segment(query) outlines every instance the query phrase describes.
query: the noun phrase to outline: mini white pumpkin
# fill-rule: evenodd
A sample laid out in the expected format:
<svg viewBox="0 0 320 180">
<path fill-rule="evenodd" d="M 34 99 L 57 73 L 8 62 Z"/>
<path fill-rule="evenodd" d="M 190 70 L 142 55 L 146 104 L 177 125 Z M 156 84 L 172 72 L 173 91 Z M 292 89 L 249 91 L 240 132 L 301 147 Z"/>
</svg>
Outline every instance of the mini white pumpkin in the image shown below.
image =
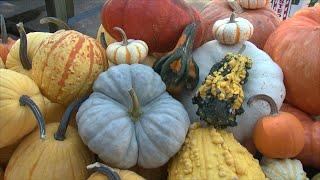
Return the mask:
<svg viewBox="0 0 320 180">
<path fill-rule="evenodd" d="M 107 71 L 101 74 L 95 82 L 93 88 L 93 92 L 87 100 L 80 107 L 76 117 L 80 136 L 84 142 L 94 152 L 104 161 L 109 165 L 116 168 L 130 168 L 137 164 L 142 167 L 147 168 L 156 168 L 166 163 L 174 154 L 178 152 L 184 141 L 187 133 L 190 122 L 186 111 L 181 103 L 174 99 L 166 92 L 166 88 L 159 75 L 151 68 L 147 66 L 139 64 L 130 65 L 122 64 L 123 65 L 113 66 Z"/>
<path fill-rule="evenodd" d="M 241 17 L 235 18 L 235 13 L 232 13 L 230 18 L 228 18 L 221 20 L 216 21 L 214 25 L 213 26 L 212 31 L 214 35 L 215 39 L 217 39 L 221 44 L 232 45 L 237 44 L 237 43 L 249 40 L 253 33 L 254 28 L 252 24 L 247 20 Z"/>
<path fill-rule="evenodd" d="M 127 39 L 127 37 L 125 33 L 122 28 L 116 27 L 113 29 L 119 31 L 122 37 L 122 41 L 113 43 L 108 46 L 106 51 L 108 60 L 112 62 L 114 64 L 131 64 L 140 63 L 148 54 L 148 48 L 147 44 L 143 41 L 139 40 Z"/>
<path fill-rule="evenodd" d="M 259 9 L 265 7 L 266 7 L 266 6 L 269 2 L 269 0 L 238 0 L 239 3 L 241 7 L 245 8 L 246 9 Z"/>
</svg>

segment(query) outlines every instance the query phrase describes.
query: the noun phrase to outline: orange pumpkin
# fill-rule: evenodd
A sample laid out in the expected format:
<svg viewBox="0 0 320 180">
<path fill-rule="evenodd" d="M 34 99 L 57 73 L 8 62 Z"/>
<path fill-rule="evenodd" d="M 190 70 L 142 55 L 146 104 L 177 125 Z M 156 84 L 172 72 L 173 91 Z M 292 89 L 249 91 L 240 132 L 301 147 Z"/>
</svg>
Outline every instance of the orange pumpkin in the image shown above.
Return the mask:
<svg viewBox="0 0 320 180">
<path fill-rule="evenodd" d="M 15 42 L 15 40 L 14 40 L 9 37 L 8 37 L 6 29 L 5 22 L 3 15 L 0 15 L 1 21 L 1 30 L 0 53 L 0 57 L 2 60 L 4 64 L 5 64 L 7 57 L 8 54 L 12 46 Z"/>
<path fill-rule="evenodd" d="M 267 102 L 270 106 L 271 110 L 271 114 L 260 119 L 255 126 L 253 136 L 253 140 L 256 147 L 263 155 L 269 158 L 291 158 L 296 156 L 303 149 L 304 143 L 304 130 L 302 125 L 298 119 L 293 115 L 289 113 L 285 112 L 279 112 L 275 102 L 270 96 L 260 94 L 251 97 L 248 101 L 248 105 L 251 105 L 254 101 L 258 100 L 262 100 Z"/>
<path fill-rule="evenodd" d="M 320 4 L 318 4 L 314 7 L 305 8 L 299 11 L 291 18 L 283 22 L 280 26 L 269 38 L 265 45 L 264 49 L 282 69 L 284 74 L 285 80 L 284 80 L 287 92 L 286 100 L 291 104 L 310 114 L 319 115 L 320 113 L 320 36 Z"/>
<path fill-rule="evenodd" d="M 302 124 L 304 128 L 305 139 L 305 143 L 304 147 L 301 152 L 300 152 L 296 158 L 300 160 L 304 166 L 310 166 L 312 167 L 320 170 L 320 121 L 314 121 L 305 113 L 299 110 L 288 104 L 284 104 L 281 108 L 282 111 L 287 112 L 288 112 L 294 115 L 299 119 Z"/>
<path fill-rule="evenodd" d="M 202 22 L 204 28 L 204 32 L 203 43 L 210 41 L 214 39 L 212 31 L 213 24 L 218 20 L 230 17 L 230 14 L 234 11 L 238 13 L 237 16 L 244 18 L 248 20 L 253 24 L 254 30 L 253 36 L 248 40 L 253 43 L 262 50 L 266 41 L 269 36 L 279 25 L 281 21 L 274 11 L 269 7 L 265 7 L 260 9 L 252 10 L 246 9 L 242 9 L 237 3 L 237 1 L 233 0 L 229 3 L 227 2 L 231 0 L 212 0 L 212 2 L 206 6 L 206 8 L 201 12 Z"/>
</svg>

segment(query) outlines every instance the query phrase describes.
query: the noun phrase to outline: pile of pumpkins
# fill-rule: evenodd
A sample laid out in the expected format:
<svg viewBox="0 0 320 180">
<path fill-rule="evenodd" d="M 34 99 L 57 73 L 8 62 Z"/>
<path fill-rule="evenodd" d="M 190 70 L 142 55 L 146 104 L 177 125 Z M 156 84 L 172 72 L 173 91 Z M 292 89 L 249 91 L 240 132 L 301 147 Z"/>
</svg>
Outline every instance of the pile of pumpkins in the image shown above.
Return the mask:
<svg viewBox="0 0 320 180">
<path fill-rule="evenodd" d="M 7 36 L 4 19 L 1 15 L 0 75 L 0 180 L 29 179 L 113 179 L 170 179 L 174 180 L 191 179 L 307 179 L 312 177 L 304 171 L 312 167 L 314 176 L 320 169 L 320 4 L 300 10 L 290 19 L 281 22 L 266 0 L 213 0 L 200 13 L 181 0 L 155 0 L 151 2 L 142 0 L 108 0 L 104 5 L 101 12 L 102 22 L 95 39 L 71 29 L 67 24 L 53 17 L 42 18 L 40 23 L 54 23 L 62 29 L 54 33 L 38 32 L 26 33 L 22 23 L 16 24 L 21 38 L 15 41 Z M 317 180 L 320 174 L 312 179 Z"/>
</svg>

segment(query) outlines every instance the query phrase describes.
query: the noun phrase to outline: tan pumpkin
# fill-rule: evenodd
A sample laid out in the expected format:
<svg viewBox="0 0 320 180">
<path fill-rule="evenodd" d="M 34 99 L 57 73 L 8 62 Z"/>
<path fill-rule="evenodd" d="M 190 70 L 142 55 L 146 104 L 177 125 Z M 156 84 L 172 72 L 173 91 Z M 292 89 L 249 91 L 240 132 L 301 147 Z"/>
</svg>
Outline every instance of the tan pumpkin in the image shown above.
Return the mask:
<svg viewBox="0 0 320 180">
<path fill-rule="evenodd" d="M 100 25 L 98 30 L 96 40 L 101 43 L 102 46 L 106 49 L 108 46 L 109 45 L 117 41 L 115 40 L 117 39 L 115 39 L 106 31 L 102 25 Z"/>
<path fill-rule="evenodd" d="M 239 3 L 241 7 L 248 9 L 258 9 L 263 8 L 267 6 L 269 2 L 269 0 L 238 0 Z"/>
<path fill-rule="evenodd" d="M 14 151 L 17 147 L 19 145 L 20 141 L 17 142 L 11 145 L 1 148 L 0 149 L 0 166 L 1 166 L 5 167 L 9 161 Z"/>
<path fill-rule="evenodd" d="M 29 133 L 35 128 L 36 124 L 36 118 L 33 116 L 45 111 L 44 110 L 44 100 L 37 86 L 28 76 L 6 69 L 0 69 L 0 115 L 1 113 L 0 122 L 0 148 L 13 144 L 20 139 Z"/>
</svg>

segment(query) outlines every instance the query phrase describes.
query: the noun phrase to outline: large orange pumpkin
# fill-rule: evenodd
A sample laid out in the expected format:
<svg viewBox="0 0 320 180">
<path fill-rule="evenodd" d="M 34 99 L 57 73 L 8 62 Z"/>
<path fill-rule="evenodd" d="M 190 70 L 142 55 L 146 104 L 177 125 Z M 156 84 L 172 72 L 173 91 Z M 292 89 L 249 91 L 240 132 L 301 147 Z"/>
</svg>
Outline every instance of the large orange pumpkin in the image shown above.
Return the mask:
<svg viewBox="0 0 320 180">
<path fill-rule="evenodd" d="M 2 60 L 4 64 L 5 64 L 7 57 L 8 54 L 12 46 L 15 42 L 15 40 L 14 40 L 9 37 L 8 36 L 6 29 L 5 22 L 3 15 L 0 15 L 1 31 L 0 48 L 0 57 Z"/>
<path fill-rule="evenodd" d="M 115 37 L 118 41 L 121 39 L 118 32 L 113 30 L 114 27 L 118 27 L 122 28 L 130 39 L 137 39 L 142 40 L 147 43 L 151 53 L 156 52 L 168 52 L 174 48 L 181 34 L 186 26 L 192 22 L 200 22 L 200 17 L 198 12 L 189 6 L 182 0 L 110 0 L 104 4 L 101 15 L 102 19 L 102 23 L 107 32 L 113 37 Z M 195 46 L 198 47 L 202 39 L 202 30 L 200 27 L 197 32 L 196 42 Z"/>
<path fill-rule="evenodd" d="M 304 147 L 297 157 L 302 163 L 303 165 L 308 166 L 319 169 L 320 171 L 320 121 L 314 121 L 305 113 L 299 110 L 288 104 L 283 104 L 281 108 L 282 111 L 287 112 L 288 112 L 294 115 L 299 119 L 302 124 L 304 128 L 305 139 L 305 143 Z"/>
<path fill-rule="evenodd" d="M 286 100 L 291 104 L 310 114 L 319 115 L 320 113 L 320 4 L 318 4 L 314 7 L 305 8 L 299 11 L 291 18 L 283 22 L 279 27 L 269 38 L 265 45 L 264 49 L 282 69 L 284 74 L 285 80 L 284 80 L 287 92 Z"/>
<path fill-rule="evenodd" d="M 234 11 L 239 12 L 244 11 L 241 13 L 237 14 L 237 16 L 242 17 L 248 20 L 253 24 L 254 28 L 254 32 L 252 36 L 249 41 L 253 43 L 258 47 L 262 49 L 266 41 L 269 36 L 279 25 L 281 21 L 274 11 L 270 7 L 266 7 L 259 9 L 254 10 L 244 9 L 240 10 L 241 6 L 233 6 L 233 8 L 239 8 Z M 214 23 L 218 20 L 230 17 L 230 15 L 234 9 L 232 9 L 227 0 L 213 0 L 201 13 L 202 21 L 204 32 L 203 43 L 210 41 L 214 39 L 212 31 L 212 27 Z M 236 3 L 236 1 L 233 2 Z"/>
</svg>

